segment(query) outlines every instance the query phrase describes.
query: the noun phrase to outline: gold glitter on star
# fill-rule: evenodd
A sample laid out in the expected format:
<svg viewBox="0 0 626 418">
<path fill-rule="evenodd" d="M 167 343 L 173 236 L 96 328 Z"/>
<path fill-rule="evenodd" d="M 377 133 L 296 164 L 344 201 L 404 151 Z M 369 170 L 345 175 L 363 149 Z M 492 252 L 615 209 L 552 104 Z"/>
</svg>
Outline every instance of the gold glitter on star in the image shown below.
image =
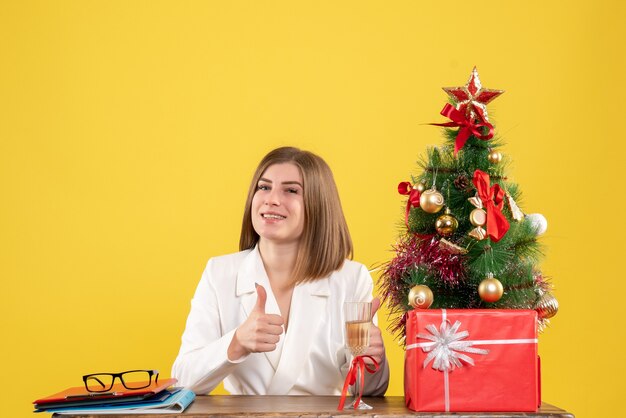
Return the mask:
<svg viewBox="0 0 626 418">
<path fill-rule="evenodd" d="M 473 121 L 479 119 L 484 122 L 489 122 L 487 112 L 486 105 L 504 92 L 503 90 L 497 90 L 482 88 L 477 69 L 474 66 L 468 82 L 464 87 L 444 87 L 443 89 L 449 96 L 455 100 L 457 109 L 465 115 L 469 120 Z"/>
</svg>

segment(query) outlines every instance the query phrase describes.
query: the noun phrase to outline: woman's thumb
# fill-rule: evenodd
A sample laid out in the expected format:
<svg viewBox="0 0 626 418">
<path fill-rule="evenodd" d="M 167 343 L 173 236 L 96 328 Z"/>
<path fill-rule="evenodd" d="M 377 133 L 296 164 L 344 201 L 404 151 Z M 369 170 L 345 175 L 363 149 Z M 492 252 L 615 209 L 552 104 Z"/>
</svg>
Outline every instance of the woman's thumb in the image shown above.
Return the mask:
<svg viewBox="0 0 626 418">
<path fill-rule="evenodd" d="M 257 301 L 254 310 L 261 313 L 265 313 L 265 308 L 267 296 L 266 291 L 262 285 L 256 284 L 257 297 Z"/>
</svg>

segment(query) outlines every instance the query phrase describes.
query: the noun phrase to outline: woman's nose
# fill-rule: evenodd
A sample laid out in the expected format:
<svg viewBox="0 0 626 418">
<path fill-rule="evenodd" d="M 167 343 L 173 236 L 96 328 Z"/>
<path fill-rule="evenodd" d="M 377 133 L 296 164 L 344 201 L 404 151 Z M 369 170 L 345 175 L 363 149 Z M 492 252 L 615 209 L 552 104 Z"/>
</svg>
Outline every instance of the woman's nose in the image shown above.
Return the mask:
<svg viewBox="0 0 626 418">
<path fill-rule="evenodd" d="M 280 201 L 279 196 L 276 190 L 272 189 L 266 194 L 265 198 L 265 202 L 263 202 L 267 205 L 279 206 L 280 205 Z"/>
</svg>

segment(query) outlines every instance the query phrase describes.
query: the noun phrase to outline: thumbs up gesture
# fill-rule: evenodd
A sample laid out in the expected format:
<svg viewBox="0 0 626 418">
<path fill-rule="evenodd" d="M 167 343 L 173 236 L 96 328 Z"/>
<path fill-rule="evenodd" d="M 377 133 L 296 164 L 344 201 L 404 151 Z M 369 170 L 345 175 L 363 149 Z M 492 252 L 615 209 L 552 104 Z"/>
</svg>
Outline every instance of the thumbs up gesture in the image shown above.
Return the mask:
<svg viewBox="0 0 626 418">
<path fill-rule="evenodd" d="M 232 362 L 250 353 L 263 352 L 267 352 L 275 350 L 283 330 L 284 319 L 278 315 L 265 313 L 265 306 L 267 297 L 267 293 L 263 286 L 256 284 L 257 297 L 257 301 L 253 309 L 248 317 L 237 329 L 228 349 L 228 357 Z"/>
<path fill-rule="evenodd" d="M 385 351 L 381 331 L 377 326 L 372 323 L 370 326 L 370 344 L 364 355 L 372 356 L 380 365 L 385 357 Z M 377 297 L 372 300 L 372 319 L 380 306 L 380 299 Z M 365 359 L 366 363 L 370 360 Z"/>
</svg>

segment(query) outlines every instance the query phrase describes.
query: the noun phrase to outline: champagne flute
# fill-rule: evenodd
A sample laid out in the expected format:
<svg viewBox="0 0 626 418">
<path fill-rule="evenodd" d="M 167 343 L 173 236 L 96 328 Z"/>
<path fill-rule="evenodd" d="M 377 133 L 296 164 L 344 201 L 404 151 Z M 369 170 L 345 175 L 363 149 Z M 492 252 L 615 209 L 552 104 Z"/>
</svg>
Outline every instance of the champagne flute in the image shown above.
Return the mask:
<svg viewBox="0 0 626 418">
<path fill-rule="evenodd" d="M 344 302 L 344 309 L 346 332 L 346 345 L 353 356 L 358 356 L 363 354 L 369 346 L 370 340 L 370 334 L 369 332 L 372 318 L 371 311 L 371 302 Z M 372 409 L 372 407 L 361 400 L 355 408 L 356 401 L 359 393 L 360 375 L 360 368 L 357 368 L 356 379 L 353 392 L 353 403 L 346 409 Z"/>
</svg>

